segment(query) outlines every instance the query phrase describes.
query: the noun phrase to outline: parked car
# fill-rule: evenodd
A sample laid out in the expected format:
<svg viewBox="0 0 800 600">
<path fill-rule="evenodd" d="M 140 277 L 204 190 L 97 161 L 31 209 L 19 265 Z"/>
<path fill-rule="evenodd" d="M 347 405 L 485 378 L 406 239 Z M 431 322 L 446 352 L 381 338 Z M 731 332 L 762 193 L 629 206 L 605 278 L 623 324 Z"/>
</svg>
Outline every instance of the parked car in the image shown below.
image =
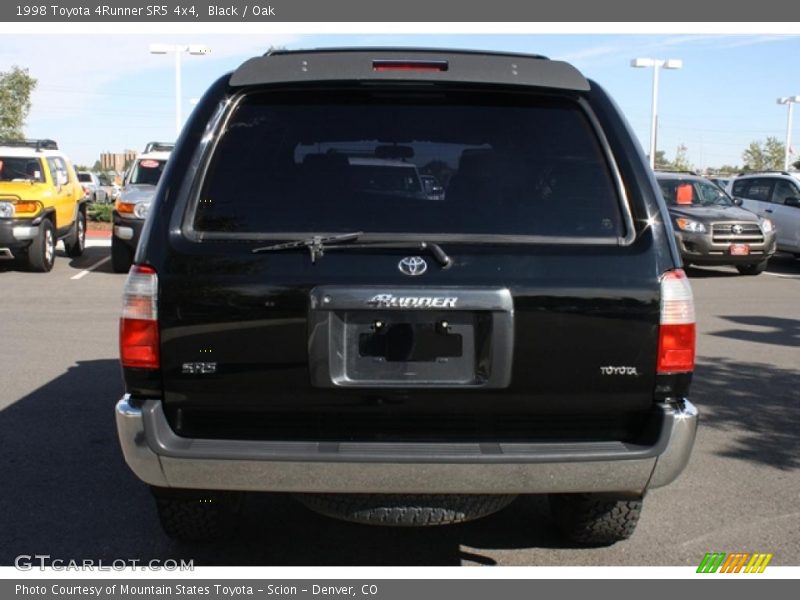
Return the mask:
<svg viewBox="0 0 800 600">
<path fill-rule="evenodd" d="M 726 190 L 731 180 L 731 177 L 718 177 L 709 177 L 708 180 L 712 182 L 724 190 Z"/>
<path fill-rule="evenodd" d="M 101 204 L 109 202 L 106 190 L 103 187 L 98 177 L 95 173 L 84 171 L 77 171 L 77 177 L 83 190 L 84 194 L 88 201 Z"/>
<path fill-rule="evenodd" d="M 671 216 L 677 244 L 685 265 L 733 265 L 741 274 L 756 275 L 764 271 L 769 259 L 774 253 L 777 246 L 773 222 L 739 206 L 719 186 L 700 176 L 683 173 L 657 172 L 656 176 Z"/>
<path fill-rule="evenodd" d="M 115 203 L 112 214 L 113 222 L 111 249 L 112 269 L 119 273 L 126 273 L 130 268 L 155 191 L 174 145 L 160 142 L 149 142 L 145 148 L 145 152 L 139 155 L 126 175 L 123 186 Z"/>
<path fill-rule="evenodd" d="M 337 518 L 380 525 L 437 525 L 468 520 L 500 510 L 520 494 L 548 494 L 556 524 L 573 544 L 609 544 L 632 535 L 647 491 L 670 483 L 683 471 L 693 447 L 698 412 L 687 398 L 696 354 L 694 305 L 663 199 L 628 124 L 604 90 L 569 64 L 532 55 L 405 49 L 277 51 L 250 60 L 215 82 L 191 114 L 158 187 L 124 292 L 119 344 L 126 390 L 115 411 L 125 461 L 154 493 L 162 527 L 174 538 L 202 539 L 229 534 L 243 491 L 290 492 L 312 509 Z M 432 202 L 413 185 L 369 186 L 354 170 L 366 165 L 350 158 L 393 160 L 378 147 L 392 147 L 418 169 L 437 161 L 452 174 L 443 201 Z"/>
<path fill-rule="evenodd" d="M 54 264 L 56 243 L 62 239 L 68 257 L 78 257 L 84 252 L 86 223 L 86 198 L 69 159 L 59 150 L 56 142 L 51 140 L 0 141 L 0 260 L 16 260 L 35 272 L 49 272 Z"/>
<path fill-rule="evenodd" d="M 421 175 L 420 178 L 424 187 L 428 199 L 433 200 L 444 200 L 444 188 L 433 175 Z"/>
<path fill-rule="evenodd" d="M 734 198 L 741 200 L 743 206 L 764 218 L 768 218 L 775 224 L 778 250 L 794 254 L 796 257 L 800 257 L 800 173 L 780 172 L 771 172 L 753 173 L 739 176 L 730 183 L 728 191 Z"/>
</svg>

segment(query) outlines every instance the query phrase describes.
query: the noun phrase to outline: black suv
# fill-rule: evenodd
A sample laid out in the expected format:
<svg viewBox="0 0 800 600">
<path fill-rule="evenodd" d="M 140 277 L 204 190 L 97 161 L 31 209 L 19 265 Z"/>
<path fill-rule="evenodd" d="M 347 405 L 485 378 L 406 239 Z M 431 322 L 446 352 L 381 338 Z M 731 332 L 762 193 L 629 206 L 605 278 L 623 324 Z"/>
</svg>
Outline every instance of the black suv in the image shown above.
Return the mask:
<svg viewBox="0 0 800 600">
<path fill-rule="evenodd" d="M 741 207 L 741 200 L 734 200 L 716 184 L 693 173 L 658 172 L 656 176 L 672 219 L 677 244 L 685 264 L 704 265 L 732 265 L 743 275 L 757 275 L 764 271 L 770 257 L 776 252 L 776 232 L 771 221 Z"/>
<path fill-rule="evenodd" d="M 166 167 L 126 284 L 119 342 L 127 392 L 115 411 L 121 444 L 129 466 L 154 492 L 163 527 L 173 537 L 195 539 L 227 534 L 243 491 L 291 492 L 316 511 L 353 521 L 399 525 L 432 525 L 462 521 L 500 510 L 520 494 L 548 494 L 557 525 L 576 543 L 607 544 L 632 535 L 646 491 L 673 481 L 689 461 L 698 413 L 687 399 L 695 354 L 695 309 L 662 197 L 626 121 L 604 91 L 571 66 L 538 56 L 412 49 L 342 49 L 272 53 L 249 61 L 217 81 L 197 105 Z M 433 175 L 444 190 L 435 199 L 420 190 L 417 173 Z"/>
</svg>

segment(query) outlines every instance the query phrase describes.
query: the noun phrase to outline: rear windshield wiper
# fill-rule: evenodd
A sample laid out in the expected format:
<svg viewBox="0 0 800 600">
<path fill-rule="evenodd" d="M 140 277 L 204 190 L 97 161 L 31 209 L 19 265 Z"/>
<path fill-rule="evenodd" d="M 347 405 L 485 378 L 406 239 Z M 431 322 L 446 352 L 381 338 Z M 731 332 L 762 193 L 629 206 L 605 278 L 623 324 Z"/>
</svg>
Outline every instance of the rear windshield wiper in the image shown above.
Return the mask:
<svg viewBox="0 0 800 600">
<path fill-rule="evenodd" d="M 377 241 L 371 242 L 349 243 L 354 242 L 364 233 L 362 231 L 331 236 L 314 236 L 310 238 L 277 244 L 253 249 L 252 253 L 256 253 L 286 250 L 300 248 L 308 248 L 313 263 L 324 254 L 326 249 L 369 248 L 381 248 L 386 249 L 401 248 L 416 249 L 430 252 L 443 268 L 447 268 L 452 265 L 452 260 L 437 243 L 422 241 L 403 241 L 385 242 Z"/>
<path fill-rule="evenodd" d="M 335 244 L 357 240 L 364 232 L 352 232 L 330 236 L 313 236 L 309 238 L 252 249 L 252 253 L 256 253 L 286 250 L 307 247 L 310 253 L 312 263 L 315 263 L 317 258 L 324 256 L 324 250 L 329 246 Z"/>
</svg>

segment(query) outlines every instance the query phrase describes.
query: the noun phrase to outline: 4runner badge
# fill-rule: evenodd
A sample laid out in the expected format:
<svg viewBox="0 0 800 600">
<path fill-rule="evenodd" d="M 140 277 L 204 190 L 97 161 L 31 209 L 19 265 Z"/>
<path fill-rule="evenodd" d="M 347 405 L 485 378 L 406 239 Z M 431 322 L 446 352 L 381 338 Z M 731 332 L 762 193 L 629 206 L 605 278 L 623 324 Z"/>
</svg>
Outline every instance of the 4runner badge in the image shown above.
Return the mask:
<svg viewBox="0 0 800 600">
<path fill-rule="evenodd" d="M 371 306 L 378 308 L 409 308 L 413 309 L 422 308 L 455 308 L 458 298 L 456 297 L 398 297 L 391 294 L 377 294 L 365 302 Z"/>
<path fill-rule="evenodd" d="M 398 267 L 403 274 L 411 276 L 416 276 L 424 274 L 427 269 L 427 263 L 422 257 L 416 256 L 409 257 L 405 257 L 399 262 Z"/>
</svg>

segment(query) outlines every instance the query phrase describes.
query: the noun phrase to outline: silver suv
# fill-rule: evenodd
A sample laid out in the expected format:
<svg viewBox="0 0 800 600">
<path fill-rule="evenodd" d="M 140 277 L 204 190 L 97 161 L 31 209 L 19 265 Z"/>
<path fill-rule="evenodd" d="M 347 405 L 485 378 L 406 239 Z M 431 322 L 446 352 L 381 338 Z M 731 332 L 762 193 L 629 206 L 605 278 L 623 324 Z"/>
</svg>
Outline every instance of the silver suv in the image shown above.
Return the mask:
<svg viewBox="0 0 800 600">
<path fill-rule="evenodd" d="M 800 173 L 780 172 L 753 173 L 737 177 L 728 185 L 728 193 L 736 199 L 741 199 L 743 206 L 762 217 L 772 221 L 776 229 L 778 250 L 795 254 L 800 258 Z"/>
</svg>

